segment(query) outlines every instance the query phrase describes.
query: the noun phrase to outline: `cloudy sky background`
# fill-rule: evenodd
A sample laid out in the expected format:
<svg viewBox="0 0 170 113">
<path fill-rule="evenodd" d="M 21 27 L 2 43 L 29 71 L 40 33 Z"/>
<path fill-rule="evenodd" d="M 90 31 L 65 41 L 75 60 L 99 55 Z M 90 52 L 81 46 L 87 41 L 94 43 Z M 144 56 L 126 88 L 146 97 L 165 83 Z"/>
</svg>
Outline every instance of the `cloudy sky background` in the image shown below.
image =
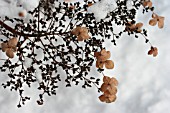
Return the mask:
<svg viewBox="0 0 170 113">
<path fill-rule="evenodd" d="M 5 90 L 0 86 L 0 113 L 48 113 L 101 113 L 169 113 L 170 111 L 170 59 L 170 39 L 169 35 L 170 31 L 169 24 L 170 26 L 170 18 L 169 14 L 170 8 L 169 6 L 170 4 L 169 0 L 152 0 L 155 7 L 155 12 L 159 15 L 165 16 L 165 24 L 164 28 L 160 30 L 158 27 L 152 27 L 148 25 L 148 22 L 151 17 L 151 13 L 143 15 L 139 11 L 138 18 L 139 21 L 143 21 L 148 30 L 149 39 L 154 46 L 158 47 L 159 53 L 158 57 L 154 58 L 146 54 L 149 49 L 149 45 L 144 43 L 142 36 L 137 39 L 125 35 L 118 40 L 117 41 L 117 46 L 115 47 L 110 43 L 106 43 L 108 50 L 112 51 L 112 58 L 115 63 L 115 69 L 110 71 L 111 70 L 106 70 L 106 74 L 109 76 L 114 76 L 118 79 L 119 83 L 118 90 L 117 99 L 115 103 L 108 104 L 102 103 L 98 100 L 99 94 L 95 87 L 86 90 L 81 88 L 81 86 L 74 86 L 66 89 L 64 85 L 60 84 L 61 87 L 57 90 L 57 95 L 55 96 L 45 98 L 45 102 L 43 106 L 37 106 L 36 100 L 38 97 L 38 92 L 36 89 L 37 84 L 34 84 L 35 88 L 27 89 L 26 94 L 32 96 L 31 101 L 26 102 L 26 105 L 18 109 L 16 106 L 19 98 L 17 93 Z M 10 4 L 3 1 L 5 0 L 0 0 L 0 15 L 2 16 L 6 15 L 17 16 L 17 12 L 24 9 L 21 8 L 14 8 L 14 1 Z M 22 2 L 25 0 L 19 0 L 25 5 L 25 9 L 33 8 L 36 4 L 36 0 L 31 0 L 27 3 Z M 0 84 L 7 79 L 5 74 L 0 73 Z M 102 76 L 95 71 L 91 73 L 97 76 Z"/>
</svg>

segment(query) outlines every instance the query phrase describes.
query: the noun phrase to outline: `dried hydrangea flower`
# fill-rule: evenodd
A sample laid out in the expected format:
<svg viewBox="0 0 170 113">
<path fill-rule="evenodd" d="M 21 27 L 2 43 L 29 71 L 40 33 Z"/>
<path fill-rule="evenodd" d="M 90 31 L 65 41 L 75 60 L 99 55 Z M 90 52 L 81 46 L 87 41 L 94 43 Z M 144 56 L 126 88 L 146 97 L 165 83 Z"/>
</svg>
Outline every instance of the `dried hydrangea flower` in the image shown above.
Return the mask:
<svg viewBox="0 0 170 113">
<path fill-rule="evenodd" d="M 152 15 L 152 19 L 149 21 L 149 25 L 154 26 L 158 23 L 158 27 L 161 28 L 165 27 L 164 26 L 164 20 L 165 18 L 161 16 L 156 15 L 158 14 L 153 13 Z"/>
<path fill-rule="evenodd" d="M 71 33 L 72 33 L 72 34 L 77 36 L 77 40 L 80 41 L 82 41 L 90 38 L 89 34 L 88 33 L 88 29 L 85 27 L 75 27 L 77 28 L 73 29 Z"/>
<path fill-rule="evenodd" d="M 114 62 L 112 60 L 108 60 L 111 56 L 111 55 L 110 51 L 106 51 L 105 49 L 102 49 L 101 52 L 95 52 L 94 55 L 97 59 L 96 63 L 96 67 L 99 68 L 101 68 L 101 70 L 104 66 L 104 64 L 106 68 L 109 69 L 113 69 L 114 67 Z"/>
<path fill-rule="evenodd" d="M 124 28 L 128 31 L 135 31 L 139 33 L 143 30 L 141 29 L 143 25 L 144 24 L 140 22 L 136 24 L 131 24 L 133 23 L 129 22 L 126 24 L 126 28 Z"/>
<path fill-rule="evenodd" d="M 145 7 L 153 8 L 152 7 L 152 2 L 149 0 L 145 0 L 145 2 L 144 0 L 142 5 Z"/>
<path fill-rule="evenodd" d="M 152 48 L 148 51 L 148 55 L 153 55 L 153 57 L 156 57 L 158 54 L 158 49 L 155 47 L 150 47 Z"/>
<path fill-rule="evenodd" d="M 6 52 L 6 54 L 9 58 L 13 58 L 14 56 L 14 51 L 15 53 L 17 49 L 16 45 L 17 47 L 18 39 L 15 37 L 11 38 L 7 43 L 1 43 L 2 51 L 5 52 Z"/>
<path fill-rule="evenodd" d="M 103 82 L 105 83 L 102 84 L 100 90 L 104 93 L 100 96 L 99 97 L 100 101 L 108 103 L 114 102 L 116 99 L 117 88 L 115 87 L 118 85 L 118 81 L 113 77 L 111 78 L 107 76 L 104 76 L 103 78 Z"/>
</svg>

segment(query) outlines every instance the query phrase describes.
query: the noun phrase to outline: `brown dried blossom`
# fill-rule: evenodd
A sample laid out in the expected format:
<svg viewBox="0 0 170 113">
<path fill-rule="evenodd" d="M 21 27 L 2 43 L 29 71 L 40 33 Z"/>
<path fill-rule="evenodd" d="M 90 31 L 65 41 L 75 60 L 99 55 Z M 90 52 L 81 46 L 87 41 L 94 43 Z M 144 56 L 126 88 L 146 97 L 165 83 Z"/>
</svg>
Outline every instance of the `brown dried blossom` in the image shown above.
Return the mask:
<svg viewBox="0 0 170 113">
<path fill-rule="evenodd" d="M 156 57 L 158 54 L 158 49 L 156 47 L 152 47 L 151 45 L 151 49 L 148 51 L 148 55 L 153 55 L 153 57 Z"/>
<path fill-rule="evenodd" d="M 149 25 L 154 26 L 158 23 L 158 27 L 161 28 L 165 27 L 164 26 L 164 20 L 165 18 L 161 16 L 156 15 L 158 14 L 153 13 L 152 15 L 152 19 L 149 21 Z"/>
<path fill-rule="evenodd" d="M 80 41 L 82 41 L 90 38 L 89 34 L 88 33 L 88 29 L 85 27 L 75 27 L 77 28 L 73 29 L 71 33 L 72 33 L 72 34 L 77 36 L 77 40 Z"/>
<path fill-rule="evenodd" d="M 152 4 L 151 0 L 147 0 L 143 1 L 143 4 L 141 4 L 145 7 L 147 7 L 152 8 Z"/>
<path fill-rule="evenodd" d="M 16 52 L 17 48 L 16 48 L 18 41 L 16 37 L 11 38 L 8 42 L 4 43 L 1 43 L 2 51 L 5 52 L 6 52 L 6 54 L 9 58 L 13 58 L 14 56 L 14 52 Z"/>
<path fill-rule="evenodd" d="M 106 51 L 105 49 L 102 49 L 101 52 L 95 52 L 94 55 L 97 59 L 96 63 L 96 67 L 99 68 L 101 68 L 101 70 L 104 66 L 104 64 L 106 68 L 109 69 L 113 69 L 114 67 L 114 62 L 111 60 L 107 60 L 109 59 L 111 55 L 110 51 Z"/>
<path fill-rule="evenodd" d="M 139 33 L 143 30 L 141 29 L 143 25 L 143 23 L 131 24 L 133 23 L 129 22 L 126 24 L 126 28 L 124 28 L 128 31 L 135 31 Z"/>
<path fill-rule="evenodd" d="M 117 88 L 115 87 L 118 85 L 118 81 L 113 77 L 112 78 L 105 76 L 103 78 L 103 82 L 104 82 L 101 86 L 100 90 L 103 92 L 103 95 L 99 96 L 100 101 L 108 103 L 114 102 L 116 99 Z"/>
</svg>

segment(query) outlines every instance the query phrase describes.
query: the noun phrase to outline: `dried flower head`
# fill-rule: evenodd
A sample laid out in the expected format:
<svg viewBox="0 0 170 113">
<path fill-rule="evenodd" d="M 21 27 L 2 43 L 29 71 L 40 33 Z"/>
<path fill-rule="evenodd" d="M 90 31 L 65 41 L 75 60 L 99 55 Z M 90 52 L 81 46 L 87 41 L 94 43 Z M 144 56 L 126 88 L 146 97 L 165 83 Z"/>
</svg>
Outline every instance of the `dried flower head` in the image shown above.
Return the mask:
<svg viewBox="0 0 170 113">
<path fill-rule="evenodd" d="M 1 43 L 2 51 L 5 52 L 6 52 L 6 54 L 9 58 L 13 58 L 14 56 L 14 51 L 15 53 L 17 49 L 16 45 L 17 46 L 18 41 L 16 37 L 11 38 L 8 42 L 4 43 Z"/>
<path fill-rule="evenodd" d="M 135 31 L 139 33 L 143 30 L 141 29 L 143 25 L 143 23 L 131 24 L 133 23 L 129 22 L 126 24 L 126 28 L 124 28 L 128 31 Z"/>
<path fill-rule="evenodd" d="M 148 51 L 148 55 L 153 55 L 153 57 L 156 57 L 158 54 L 158 49 L 155 47 L 150 47 L 152 48 Z"/>
<path fill-rule="evenodd" d="M 102 49 L 101 52 L 95 52 L 94 55 L 97 59 L 96 63 L 96 67 L 99 68 L 101 68 L 101 70 L 104 66 L 104 64 L 106 68 L 109 69 L 113 69 L 114 67 L 114 62 L 111 60 L 107 60 L 109 59 L 111 55 L 110 51 L 106 51 L 105 49 Z"/>
<path fill-rule="evenodd" d="M 158 27 L 161 28 L 165 27 L 164 26 L 164 20 L 165 18 L 161 16 L 156 15 L 158 14 L 153 13 L 152 15 L 152 19 L 149 21 L 149 25 L 154 26 L 158 23 Z"/>
<path fill-rule="evenodd" d="M 73 29 L 71 33 L 72 33 L 72 34 L 77 36 L 77 40 L 80 41 L 82 41 L 90 38 L 89 34 L 88 33 L 88 29 L 85 27 L 75 27 L 77 28 Z"/>
<path fill-rule="evenodd" d="M 145 2 L 144 0 L 142 5 L 145 7 L 153 8 L 152 7 L 152 2 L 149 0 L 145 0 Z"/>
</svg>

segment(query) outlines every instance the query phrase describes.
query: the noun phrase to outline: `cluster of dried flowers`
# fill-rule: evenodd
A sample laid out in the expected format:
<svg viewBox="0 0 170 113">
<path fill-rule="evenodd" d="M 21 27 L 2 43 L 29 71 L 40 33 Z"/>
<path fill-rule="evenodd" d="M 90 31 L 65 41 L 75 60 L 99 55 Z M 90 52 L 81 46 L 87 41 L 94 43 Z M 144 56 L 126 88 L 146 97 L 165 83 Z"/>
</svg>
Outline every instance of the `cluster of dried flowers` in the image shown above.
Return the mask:
<svg viewBox="0 0 170 113">
<path fill-rule="evenodd" d="M 108 103 L 114 102 L 116 99 L 117 88 L 115 87 L 118 85 L 118 81 L 113 77 L 111 78 L 107 76 L 104 76 L 103 79 L 103 85 L 102 83 L 100 90 L 104 93 L 100 96 L 99 97 L 100 101 Z"/>
<path fill-rule="evenodd" d="M 120 38 L 123 33 L 127 33 L 136 37 L 136 38 L 142 35 L 151 46 L 151 50 L 147 53 L 150 55 L 157 56 L 158 52 L 157 48 L 152 46 L 147 37 L 147 31 L 142 27 L 144 23 L 140 23 L 136 22 L 136 12 L 142 7 L 144 13 L 149 11 L 153 12 L 152 19 L 150 20 L 149 24 L 153 26 L 158 23 L 158 27 L 162 28 L 164 24 L 164 17 L 158 15 L 154 13 L 154 8 L 150 0 L 133 0 L 133 8 L 129 9 L 127 7 L 127 0 L 116 0 L 117 8 L 109 12 L 105 18 L 97 22 L 93 13 L 86 12 L 88 8 L 96 4 L 96 2 L 100 2 L 100 0 L 85 0 L 81 3 L 77 2 L 73 3 L 69 2 L 71 0 L 65 0 L 65 2 L 60 2 L 57 6 L 53 5 L 59 0 L 40 0 L 39 6 L 32 11 L 28 11 L 28 14 L 34 17 L 26 23 L 23 19 L 26 15 L 23 11 L 18 13 L 20 18 L 15 18 L 11 19 L 7 17 L 0 19 L 0 31 L 3 38 L 0 37 L 2 53 L 6 51 L 7 58 L 0 58 L 0 71 L 8 73 L 9 80 L 1 85 L 5 88 L 9 87 L 11 91 L 17 91 L 20 97 L 18 107 L 25 104 L 25 101 L 30 99 L 30 97 L 24 95 L 24 86 L 30 87 L 35 82 L 39 83 L 37 87 L 41 92 L 37 101 L 39 105 L 43 104 L 45 94 L 49 96 L 53 95 L 57 95 L 58 82 L 62 81 L 61 74 L 65 76 L 66 87 L 70 87 L 74 84 L 79 86 L 79 82 L 83 82 L 82 88 L 92 87 L 92 85 L 96 86 L 98 90 L 104 93 L 98 98 L 103 102 L 110 103 L 115 101 L 117 89 L 116 87 L 118 83 L 116 79 L 105 76 L 103 78 L 103 82 L 104 82 L 100 88 L 98 87 L 100 79 L 89 75 L 92 66 L 95 62 L 98 73 L 103 73 L 105 69 L 114 69 L 114 62 L 110 60 L 111 52 L 104 49 L 103 44 L 106 40 L 112 42 L 116 46 L 116 40 Z M 116 26 L 125 26 L 125 29 L 115 33 Z M 11 27 L 6 24 L 6 22 L 11 23 L 16 23 L 15 27 Z M 32 62 L 26 65 L 27 59 Z M 15 57 L 16 61 L 11 59 Z M 41 55 L 41 58 L 36 56 Z M 100 37 L 102 38 L 95 38 Z"/>
<path fill-rule="evenodd" d="M 165 27 L 164 26 L 164 19 L 166 19 L 162 16 L 159 16 L 155 13 L 153 11 L 152 18 L 149 22 L 149 25 L 154 26 L 158 23 L 158 27 L 161 28 Z M 152 10 L 153 9 L 152 2 L 151 0 L 144 0 L 143 2 L 143 6 L 146 8 L 148 8 Z"/>
</svg>

